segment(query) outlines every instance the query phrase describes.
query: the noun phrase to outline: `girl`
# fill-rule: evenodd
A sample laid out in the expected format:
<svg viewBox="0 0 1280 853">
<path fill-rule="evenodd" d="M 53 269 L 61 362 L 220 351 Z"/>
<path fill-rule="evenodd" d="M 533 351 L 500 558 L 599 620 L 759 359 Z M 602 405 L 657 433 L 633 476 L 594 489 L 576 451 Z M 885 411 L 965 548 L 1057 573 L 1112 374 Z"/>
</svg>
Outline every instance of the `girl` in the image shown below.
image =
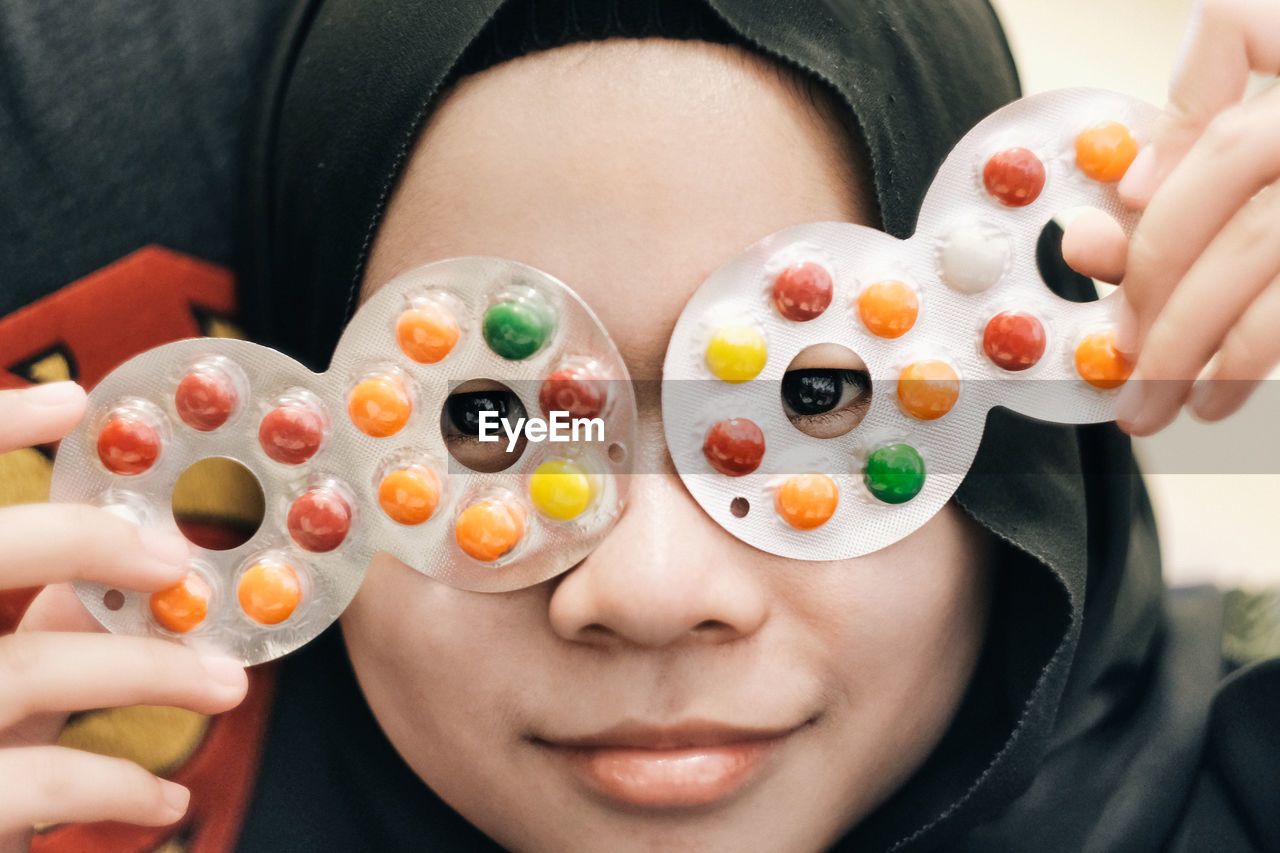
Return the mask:
<svg viewBox="0 0 1280 853">
<path fill-rule="evenodd" d="M 239 841 L 242 849 L 636 849 L 1238 849 L 1275 843 L 1265 784 L 1248 759 L 1280 752 L 1261 705 L 1280 691 L 1275 665 L 1240 672 L 1220 688 L 1219 599 L 1163 591 L 1149 508 L 1125 438 L 1112 426 L 1061 429 L 994 413 L 976 463 L 951 505 L 901 543 L 852 561 L 796 564 L 749 549 L 701 514 L 665 458 L 652 384 L 640 381 L 643 468 L 624 516 L 597 550 L 557 579 L 507 594 L 455 591 L 379 554 L 340 627 L 286 661 L 254 798 Z M 789 225 L 834 218 L 909 235 L 922 192 L 951 144 L 974 122 L 1016 95 L 1016 80 L 994 15 L 979 2 L 611 5 L 514 3 L 445 11 L 425 3 L 303 2 L 278 66 L 258 148 L 249 316 L 256 335 L 322 367 L 353 302 L 403 271 L 440 258 L 486 253 L 530 263 L 569 283 L 601 317 L 638 380 L 657 379 L 666 340 L 684 302 L 706 275 L 748 243 Z M 1214 379 L 1257 379 L 1278 357 L 1258 331 L 1274 322 L 1280 258 L 1275 242 L 1251 237 L 1277 222 L 1276 93 L 1236 106 L 1247 69 L 1280 70 L 1280 15 L 1271 4 L 1205 3 L 1156 144 L 1136 162 L 1121 192 L 1149 210 L 1130 248 L 1078 228 L 1067 243 L 1077 269 L 1123 282 L 1132 317 L 1124 336 L 1145 382 L 1122 405 L 1122 424 L 1144 434 L 1172 419 L 1210 355 L 1222 351 Z M 15 835 L 34 819 L 175 821 L 185 795 L 130 766 L 48 747 L 65 709 L 147 701 L 218 711 L 237 703 L 245 687 L 238 668 L 161 642 L 86 634 L 88 618 L 65 587 L 51 586 L 4 648 L 12 686 L 3 700 L 0 823 Z M 142 590 L 173 582 L 184 549 L 85 509 L 39 506 L 0 515 L 0 577 L 17 586 L 85 575 Z M 0 413 L 5 448 L 58 437 L 79 417 L 83 400 L 65 387 L 8 399 Z M 1204 417 L 1222 416 L 1248 396 L 1243 382 L 1208 384 L 1192 403 Z"/>
</svg>

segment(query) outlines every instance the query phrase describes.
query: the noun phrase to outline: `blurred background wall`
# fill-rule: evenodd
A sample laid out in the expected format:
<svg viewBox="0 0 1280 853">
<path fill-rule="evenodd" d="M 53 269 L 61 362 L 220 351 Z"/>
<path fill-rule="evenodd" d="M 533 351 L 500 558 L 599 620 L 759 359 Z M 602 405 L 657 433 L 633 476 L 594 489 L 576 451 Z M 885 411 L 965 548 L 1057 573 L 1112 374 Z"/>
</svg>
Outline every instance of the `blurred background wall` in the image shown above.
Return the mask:
<svg viewBox="0 0 1280 853">
<path fill-rule="evenodd" d="M 1280 587 L 1280 380 L 1279 371 L 1243 410 L 1220 424 L 1202 425 L 1185 414 L 1159 435 L 1135 442 L 1160 523 L 1167 578 L 1173 583 L 1215 582 L 1225 586 Z M 1169 74 L 1177 58 L 1193 0 L 993 0 L 1010 36 L 1027 94 L 1070 86 L 1096 86 L 1128 93 L 1160 106 L 1165 104 Z"/>
</svg>

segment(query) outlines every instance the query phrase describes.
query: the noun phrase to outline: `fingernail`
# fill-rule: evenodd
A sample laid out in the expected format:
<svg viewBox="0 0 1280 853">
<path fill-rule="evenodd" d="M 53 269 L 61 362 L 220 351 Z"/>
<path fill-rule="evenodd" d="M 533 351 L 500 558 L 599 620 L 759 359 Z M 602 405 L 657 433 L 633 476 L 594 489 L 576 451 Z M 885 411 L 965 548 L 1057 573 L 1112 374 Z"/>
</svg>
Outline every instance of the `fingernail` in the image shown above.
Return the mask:
<svg viewBox="0 0 1280 853">
<path fill-rule="evenodd" d="M 160 780 L 161 788 L 161 795 L 164 803 L 174 814 L 174 821 L 184 815 L 188 807 L 190 799 L 190 791 L 185 787 L 164 779 Z"/>
<path fill-rule="evenodd" d="M 1140 150 L 1116 189 L 1122 198 L 1143 203 L 1149 201 L 1154 192 L 1156 180 L 1156 158 L 1154 146 L 1149 143 Z"/>
<path fill-rule="evenodd" d="M 246 677 L 243 665 L 232 658 L 220 657 L 201 657 L 201 664 L 210 678 L 220 685 L 240 688 L 243 684 Z"/>
<path fill-rule="evenodd" d="M 164 529 L 143 526 L 139 528 L 138 534 L 143 550 L 150 556 L 160 562 L 174 566 L 183 566 L 190 555 L 190 545 L 180 533 Z"/>
<path fill-rule="evenodd" d="M 142 526 L 142 519 L 138 512 L 133 508 L 125 504 L 109 504 L 101 508 L 106 512 L 116 517 L 129 522 L 137 526 Z"/>
<path fill-rule="evenodd" d="M 1188 406 L 1194 414 L 1202 418 L 1209 418 L 1212 414 L 1209 407 L 1214 395 L 1213 383 L 1205 378 L 1195 382 L 1188 399 Z"/>
<path fill-rule="evenodd" d="M 24 389 L 22 399 L 29 405 L 42 408 L 61 408 L 83 399 L 85 395 L 83 390 L 76 382 L 66 381 L 40 384 Z"/>
<path fill-rule="evenodd" d="M 1143 383 L 1140 376 L 1135 371 L 1123 386 L 1116 402 L 1116 420 L 1132 427 L 1137 425 L 1137 421 L 1142 411 L 1144 394 Z"/>
</svg>

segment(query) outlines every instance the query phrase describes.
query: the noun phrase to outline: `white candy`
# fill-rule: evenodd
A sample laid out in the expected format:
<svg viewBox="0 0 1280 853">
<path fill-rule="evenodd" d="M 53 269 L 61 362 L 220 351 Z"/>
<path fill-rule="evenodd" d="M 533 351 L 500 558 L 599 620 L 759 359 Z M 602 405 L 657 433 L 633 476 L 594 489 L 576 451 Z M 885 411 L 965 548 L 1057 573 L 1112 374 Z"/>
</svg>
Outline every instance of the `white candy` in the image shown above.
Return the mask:
<svg viewBox="0 0 1280 853">
<path fill-rule="evenodd" d="M 952 231 L 941 243 L 939 254 L 939 270 L 943 281 L 954 290 L 970 294 L 984 291 L 996 284 L 1004 274 L 1009 263 L 1010 247 L 1008 239 L 1005 235 L 977 224 L 966 224 Z"/>
</svg>

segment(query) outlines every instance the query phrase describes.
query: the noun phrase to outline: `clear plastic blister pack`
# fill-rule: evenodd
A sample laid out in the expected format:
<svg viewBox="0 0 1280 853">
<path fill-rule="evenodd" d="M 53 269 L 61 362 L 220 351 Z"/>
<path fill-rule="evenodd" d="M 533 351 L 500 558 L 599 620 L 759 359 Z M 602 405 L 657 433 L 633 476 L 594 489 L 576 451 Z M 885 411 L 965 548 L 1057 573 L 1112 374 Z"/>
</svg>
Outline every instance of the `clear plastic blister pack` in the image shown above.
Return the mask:
<svg viewBox="0 0 1280 853">
<path fill-rule="evenodd" d="M 115 369 L 90 394 L 88 416 L 60 447 L 53 473 L 52 499 L 99 505 L 143 525 L 175 527 L 173 492 L 183 474 L 207 459 L 229 460 L 246 468 L 265 498 L 261 524 L 247 541 L 224 550 L 196 546 L 183 584 L 150 596 L 80 581 L 76 590 L 91 612 L 112 631 L 167 637 L 257 663 L 297 649 L 334 621 L 355 595 L 374 553 L 386 550 L 425 575 L 463 589 L 495 593 L 530 586 L 566 570 L 592 552 L 622 512 L 635 452 L 637 405 L 621 356 L 589 307 L 563 283 L 521 263 L 480 257 L 443 260 L 407 273 L 380 289 L 352 318 L 325 373 L 316 375 L 283 354 L 248 342 L 220 339 L 186 340 L 148 351 Z M 887 547 L 926 523 L 954 494 L 974 459 L 989 410 L 997 405 L 1046 421 L 1081 424 L 1108 420 L 1130 367 L 1113 346 L 1116 300 L 1071 303 L 1050 292 L 1036 268 L 1036 242 L 1052 217 L 1077 207 L 1097 207 L 1131 234 L 1139 215 L 1122 207 L 1114 189 L 1154 124 L 1156 108 L 1109 91 L 1068 90 L 1022 99 L 983 120 L 951 151 L 926 195 L 915 234 L 904 241 L 848 222 L 802 225 L 768 236 L 713 273 L 682 311 L 665 355 L 662 404 L 666 443 L 682 479 L 704 510 L 732 535 L 766 552 L 803 560 L 844 559 Z M 493 414 L 545 419 L 540 433 L 496 435 L 514 449 L 472 464 L 451 440 L 475 443 L 475 434 L 450 436 L 453 402 L 496 387 L 517 399 L 519 411 Z M 848 427 L 800 429 L 791 403 L 843 401 L 842 376 L 865 377 Z M 793 365 L 809 367 L 799 399 L 787 389 Z M 556 411 L 582 426 L 554 439 Z M 851 359 L 830 371 L 831 346 Z"/>
<path fill-rule="evenodd" d="M 1139 217 L 1119 202 L 1115 187 L 1149 135 L 1158 110 L 1147 104 L 1107 91 L 1076 88 L 1018 100 L 982 121 L 953 148 L 926 194 L 915 233 L 904 241 L 853 223 L 818 223 L 793 227 L 763 239 L 713 273 L 689 302 L 673 333 L 665 359 L 662 403 L 667 444 L 684 483 L 705 511 L 732 535 L 764 551 L 794 559 L 825 560 L 857 557 L 890 545 L 926 523 L 955 493 L 974 459 L 990 408 L 998 406 L 1053 423 L 1091 423 L 1113 419 L 1115 398 L 1131 367 L 1113 346 L 1118 294 L 1095 302 L 1073 303 L 1049 291 L 1037 268 L 1036 249 L 1042 230 L 1056 215 L 1085 206 L 1107 213 L 1130 235 Z M 798 430 L 796 414 L 783 407 L 784 376 L 797 357 L 821 344 L 837 346 L 870 377 L 858 423 L 836 436 Z"/>
<path fill-rule="evenodd" d="M 53 477 L 52 499 L 98 505 L 146 526 L 175 527 L 173 492 L 183 474 L 207 459 L 231 460 L 249 471 L 265 497 L 261 526 L 245 542 L 225 550 L 193 546 L 189 577 L 175 588 L 148 596 L 81 581 L 76 590 L 91 612 L 113 632 L 170 637 L 258 664 L 307 643 L 337 618 L 356 593 L 373 553 L 387 551 L 424 574 L 463 589 L 494 592 L 522 588 L 554 576 L 583 558 L 609 530 L 624 506 L 635 433 L 635 403 L 621 357 L 592 311 L 560 281 L 524 265 L 496 258 L 457 258 L 415 269 L 381 288 L 357 313 L 342 336 L 328 370 L 319 376 L 279 352 L 241 340 L 191 339 L 150 350 L 118 367 L 93 390 L 86 419 L 60 446 Z M 527 441 L 518 453 L 493 452 L 498 466 L 466 467 L 450 449 L 448 401 L 472 386 L 485 389 L 495 384 L 514 395 L 526 416 L 553 419 L 550 406 L 597 428 L 562 432 L 561 440 Z"/>
</svg>

